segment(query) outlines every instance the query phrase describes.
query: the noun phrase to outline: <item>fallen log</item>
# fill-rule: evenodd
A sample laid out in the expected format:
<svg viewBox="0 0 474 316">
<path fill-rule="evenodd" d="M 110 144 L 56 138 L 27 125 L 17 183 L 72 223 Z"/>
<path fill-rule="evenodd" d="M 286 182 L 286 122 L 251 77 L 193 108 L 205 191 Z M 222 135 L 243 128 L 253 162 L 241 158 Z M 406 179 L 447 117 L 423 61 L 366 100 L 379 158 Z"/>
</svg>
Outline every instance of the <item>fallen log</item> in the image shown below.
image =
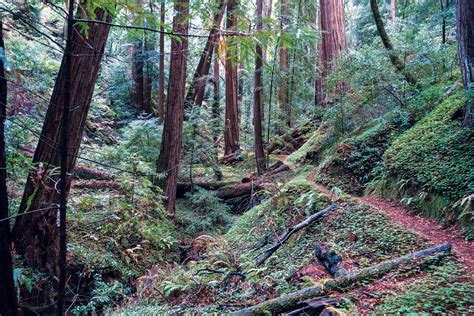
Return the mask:
<svg viewBox="0 0 474 316">
<path fill-rule="evenodd" d="M 369 281 L 378 278 L 404 264 L 414 264 L 419 266 L 426 260 L 418 261 L 420 259 L 424 259 L 430 256 L 434 256 L 439 258 L 449 253 L 451 249 L 451 245 L 447 243 L 439 245 L 408 254 L 397 258 L 385 261 L 371 267 L 365 268 L 355 272 L 348 273 L 340 277 L 325 282 L 312 287 L 307 288 L 273 299 L 261 303 L 232 313 L 230 315 L 265 315 L 270 313 L 275 314 L 281 313 L 293 310 L 300 302 L 322 296 L 331 291 L 336 291 L 343 292 L 348 290 L 355 282 L 364 280 Z"/>
<path fill-rule="evenodd" d="M 104 172 L 97 169 L 85 167 L 83 166 L 76 166 L 73 171 L 73 174 L 75 178 L 90 180 L 94 179 L 97 180 L 114 180 L 118 177 L 116 175 Z"/>
<path fill-rule="evenodd" d="M 177 198 L 183 198 L 186 193 L 190 192 L 193 188 L 200 187 L 207 190 L 217 190 L 220 188 L 227 186 L 236 184 L 236 182 L 234 181 L 217 181 L 215 182 L 193 182 L 192 184 L 188 182 L 179 182 L 177 185 Z"/>
<path fill-rule="evenodd" d="M 283 314 L 285 316 L 309 315 L 319 315 L 326 307 L 337 304 L 340 301 L 336 298 L 330 297 L 325 297 L 306 301 L 300 303 L 300 305 L 296 306 L 295 309 L 290 312 Z"/>
<path fill-rule="evenodd" d="M 222 187 L 215 191 L 215 195 L 219 198 L 226 200 L 243 196 L 255 193 L 263 189 L 263 181 L 259 180 L 259 181 L 240 183 L 234 185 L 226 186 Z"/>
<path fill-rule="evenodd" d="M 272 247 L 268 249 L 259 256 L 256 261 L 256 266 L 263 264 L 275 251 L 279 249 L 281 245 L 287 241 L 293 234 L 309 225 L 320 218 L 321 218 L 330 212 L 336 209 L 336 205 L 332 204 L 324 209 L 308 217 L 302 222 L 292 227 L 283 235 L 279 237 Z"/>
<path fill-rule="evenodd" d="M 95 189 L 97 190 L 104 189 L 119 190 L 121 187 L 120 183 L 112 181 L 87 180 L 76 180 L 72 182 L 72 187 L 75 189 Z"/>
</svg>

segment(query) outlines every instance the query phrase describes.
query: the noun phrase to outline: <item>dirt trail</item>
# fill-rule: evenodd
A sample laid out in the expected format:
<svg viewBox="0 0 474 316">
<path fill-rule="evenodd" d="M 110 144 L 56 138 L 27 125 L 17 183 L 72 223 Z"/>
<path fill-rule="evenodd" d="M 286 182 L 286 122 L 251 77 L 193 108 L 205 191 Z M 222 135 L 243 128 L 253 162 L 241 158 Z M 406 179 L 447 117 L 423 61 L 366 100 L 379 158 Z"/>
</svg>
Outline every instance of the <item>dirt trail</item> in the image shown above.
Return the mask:
<svg viewBox="0 0 474 316">
<path fill-rule="evenodd" d="M 465 240 L 457 227 L 452 227 L 445 229 L 440 226 L 436 221 L 416 215 L 410 214 L 410 209 L 406 206 L 391 202 L 379 197 L 369 195 L 361 197 L 355 197 L 357 202 L 366 204 L 389 217 L 392 221 L 413 232 L 422 236 L 434 244 L 438 244 L 448 242 L 452 245 L 453 252 L 459 260 L 465 267 L 470 277 L 474 278 L 474 243 Z M 308 178 L 309 181 L 314 182 L 321 191 L 334 199 L 334 195 L 329 188 L 319 183 L 315 182 L 316 176 L 316 170 Z"/>
</svg>

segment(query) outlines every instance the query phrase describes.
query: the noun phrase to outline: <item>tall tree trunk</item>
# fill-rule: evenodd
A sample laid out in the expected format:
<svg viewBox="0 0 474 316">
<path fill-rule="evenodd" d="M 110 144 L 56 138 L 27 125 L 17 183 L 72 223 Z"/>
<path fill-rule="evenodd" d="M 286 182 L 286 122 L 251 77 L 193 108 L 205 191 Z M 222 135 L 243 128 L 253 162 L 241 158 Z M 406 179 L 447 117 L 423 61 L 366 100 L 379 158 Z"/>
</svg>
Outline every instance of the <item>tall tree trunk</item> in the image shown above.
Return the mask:
<svg viewBox="0 0 474 316">
<path fill-rule="evenodd" d="M 458 0 L 457 9 L 457 25 L 458 47 L 462 76 L 465 89 L 468 93 L 469 97 L 467 104 L 464 121 L 464 125 L 468 127 L 472 127 L 474 123 L 474 115 L 473 110 L 474 98 L 472 95 L 474 88 L 474 1 L 470 0 Z"/>
<path fill-rule="evenodd" d="M 263 100 L 263 85 L 262 81 L 263 63 L 263 51 L 261 45 L 257 42 L 256 46 L 255 67 L 254 92 L 253 120 L 254 130 L 254 142 L 257 171 L 259 175 L 263 174 L 266 168 L 266 164 L 263 146 L 262 128 L 263 116 L 262 118 Z M 262 22 L 263 14 L 263 0 L 257 0 L 256 6 L 257 18 L 256 31 L 261 33 L 263 24 Z"/>
<path fill-rule="evenodd" d="M 152 79 L 150 75 L 151 67 L 150 53 L 153 50 L 154 44 L 152 37 L 148 38 L 149 34 L 140 31 L 139 36 L 134 41 L 132 65 L 133 90 L 134 102 L 137 109 L 141 112 L 148 114 L 152 113 L 151 91 L 152 85 Z M 137 5 L 143 10 L 143 0 L 138 0 Z M 153 26 L 146 23 L 145 23 L 145 26 Z M 153 9 L 150 6 L 150 11 Z"/>
<path fill-rule="evenodd" d="M 225 67 L 225 98 L 226 96 L 225 123 L 224 137 L 225 143 L 224 154 L 227 155 L 233 154 L 239 150 L 239 133 L 238 100 L 237 94 L 238 90 L 237 84 L 237 65 L 235 52 L 237 48 L 234 45 L 232 48 L 232 38 L 228 38 L 227 41 Z M 227 7 L 227 13 L 226 28 L 232 31 L 237 25 L 237 16 L 235 12 L 237 9 L 237 4 L 236 0 L 229 0 Z"/>
<path fill-rule="evenodd" d="M 391 0 L 390 5 L 390 10 L 392 23 L 395 25 L 397 22 L 397 0 Z"/>
<path fill-rule="evenodd" d="M 61 106 L 65 101 L 65 55 L 62 62 L 56 81 L 49 106 L 47 111 L 40 138 L 33 157 L 33 164 L 37 167 L 30 172 L 20 206 L 19 213 L 31 212 L 17 218 L 13 231 L 15 246 L 18 253 L 23 256 L 27 264 L 42 271 L 48 271 L 57 274 L 58 244 L 57 210 L 60 199 L 58 192 L 55 188 L 59 180 L 53 169 L 60 165 L 60 136 L 63 128 Z M 70 87 L 70 95 L 73 102 L 69 120 L 69 153 L 67 171 L 71 172 L 75 165 L 81 142 L 86 119 L 92 97 L 110 26 L 96 23 L 88 25 L 87 35 L 78 24 L 74 29 L 71 51 L 71 74 L 74 78 Z M 110 21 L 110 15 L 97 8 L 94 13 L 95 19 Z M 82 17 L 87 14 L 82 9 L 77 11 L 78 15 Z M 45 209 L 39 213 L 31 211 Z M 67 192 L 70 187 L 67 183 Z"/>
<path fill-rule="evenodd" d="M 281 114 L 283 121 L 285 121 L 287 126 L 291 126 L 291 121 L 289 117 L 288 104 L 288 50 L 286 46 L 286 42 L 284 40 L 280 40 L 279 60 L 280 72 L 281 76 L 279 89 L 278 94 L 279 103 Z M 283 32 L 285 32 L 285 30 L 288 26 L 290 21 L 288 6 L 287 0 L 281 0 L 280 5 L 280 25 Z"/>
<path fill-rule="evenodd" d="M 160 8 L 160 30 L 161 32 L 159 36 L 159 78 L 158 101 L 158 116 L 161 122 L 164 122 L 164 118 L 165 114 L 164 107 L 165 97 L 164 90 L 165 92 L 164 83 L 164 43 L 164 36 L 165 12 L 165 1 L 162 1 Z"/>
<path fill-rule="evenodd" d="M 320 19 L 319 17 L 320 24 L 321 38 L 319 48 L 319 62 L 318 64 L 319 70 L 316 87 L 317 104 L 323 104 L 328 102 L 328 94 L 326 90 L 325 80 L 330 75 L 342 53 L 346 48 L 346 37 L 344 23 L 344 5 L 342 0 L 320 0 Z M 339 84 L 337 89 L 341 88 L 342 84 Z"/>
<path fill-rule="evenodd" d="M 171 42 L 170 75 L 168 87 L 167 105 L 162 138 L 160 153 L 157 163 L 157 173 L 165 173 L 164 179 L 159 180 L 158 183 L 165 193 L 167 198 L 165 205 L 170 213 L 175 214 L 176 193 L 180 154 L 182 138 L 182 129 L 184 117 L 184 106 L 186 75 L 188 40 L 186 36 L 179 39 L 173 38 Z M 178 0 L 175 4 L 175 16 L 173 20 L 173 33 L 188 34 L 188 28 L 189 0 Z"/>
<path fill-rule="evenodd" d="M 9 208 L 6 181 L 7 181 L 6 158 L 6 150 L 4 128 L 4 122 L 6 118 L 7 92 L 7 84 L 4 61 L 0 58 L 0 315 L 17 315 L 17 306 L 16 293 L 14 285 L 12 265 L 10 231 L 9 218 Z M 3 38 L 3 22 L 0 16 L 0 49 L 5 54 L 5 48 Z"/>
<path fill-rule="evenodd" d="M 220 114 L 220 62 L 218 48 L 219 50 L 219 44 L 217 39 L 214 44 L 214 53 L 213 72 L 214 94 L 212 110 L 212 123 L 213 121 L 212 127 L 213 139 L 215 143 L 216 151 L 216 155 L 218 151 L 218 141 L 219 135 L 218 130 L 219 122 L 218 122 Z"/>
<path fill-rule="evenodd" d="M 416 85 L 417 81 L 413 75 L 405 70 L 405 65 L 403 61 L 399 57 L 396 53 L 388 35 L 386 32 L 382 18 L 379 11 L 377 0 L 370 0 L 371 8 L 377 29 L 380 37 L 385 48 L 387 49 L 391 63 L 399 72 L 403 73 L 405 78 L 408 83 Z"/>
<path fill-rule="evenodd" d="M 63 72 L 64 76 L 64 97 L 62 107 L 61 128 L 60 167 L 59 191 L 60 196 L 59 213 L 59 236 L 60 234 L 58 263 L 59 275 L 59 281 L 57 293 L 57 303 L 56 316 L 64 316 L 65 291 L 67 274 L 67 231 L 66 231 L 68 188 L 68 173 L 69 135 L 69 119 L 71 96 L 71 68 L 73 37 L 73 31 L 74 0 L 68 0 L 67 33 L 67 41 L 64 54 Z"/>
<path fill-rule="evenodd" d="M 207 84 L 210 67 L 212 59 L 212 55 L 215 41 L 217 40 L 216 36 L 224 15 L 226 3 L 224 0 L 219 0 L 220 4 L 218 10 L 213 19 L 213 27 L 210 31 L 209 35 L 193 77 L 190 87 L 186 96 L 185 103 L 186 108 L 190 108 L 194 105 L 201 106 L 204 96 L 205 88 Z"/>
<path fill-rule="evenodd" d="M 135 107 L 138 111 L 143 111 L 144 107 L 144 54 L 143 35 L 139 38 L 135 39 L 133 44 L 132 63 L 133 95 L 133 99 Z"/>
</svg>

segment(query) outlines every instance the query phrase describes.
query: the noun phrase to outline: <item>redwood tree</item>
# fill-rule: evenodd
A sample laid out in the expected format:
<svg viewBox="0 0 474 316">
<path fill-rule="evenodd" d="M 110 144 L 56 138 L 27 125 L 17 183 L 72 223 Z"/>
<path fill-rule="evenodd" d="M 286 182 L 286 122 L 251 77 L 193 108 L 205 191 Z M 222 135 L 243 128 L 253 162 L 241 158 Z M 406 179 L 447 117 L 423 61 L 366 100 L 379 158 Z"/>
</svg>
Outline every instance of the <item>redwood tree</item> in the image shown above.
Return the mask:
<svg viewBox="0 0 474 316">
<path fill-rule="evenodd" d="M 164 36 L 165 12 L 165 1 L 162 1 L 160 8 L 160 26 L 159 47 L 159 72 L 158 103 L 157 108 L 158 106 L 158 116 L 163 123 L 164 120 L 164 108 L 165 96 L 164 89 L 165 91 L 164 84 Z"/>
<path fill-rule="evenodd" d="M 225 143 L 224 150 L 224 154 L 227 155 L 233 154 L 239 150 L 239 135 L 240 133 L 239 128 L 238 105 L 237 72 L 236 51 L 236 47 L 232 45 L 232 38 L 228 37 L 227 41 L 228 43 L 226 51 L 225 70 L 225 122 L 224 139 Z M 226 28 L 232 32 L 237 26 L 237 4 L 236 0 L 229 0 L 227 7 Z"/>
<path fill-rule="evenodd" d="M 43 271 L 57 273 L 58 246 L 57 207 L 60 201 L 60 195 L 57 187 L 59 178 L 55 169 L 60 163 L 60 143 L 63 126 L 62 121 L 62 106 L 65 102 L 66 92 L 65 55 L 63 58 L 48 108 L 40 137 L 33 159 L 34 169 L 30 171 L 20 205 L 19 214 L 31 212 L 17 218 L 13 231 L 13 236 L 16 250 L 25 260 L 29 265 Z M 69 91 L 72 101 L 68 128 L 69 142 L 69 154 L 67 164 L 68 174 L 72 171 L 75 165 L 89 108 L 110 27 L 108 24 L 89 23 L 87 30 L 76 24 L 72 35 L 70 72 L 73 79 Z M 110 22 L 111 16 L 98 7 L 94 12 L 87 12 L 86 5 L 77 9 L 77 15 L 81 18 L 92 16 L 96 19 Z M 66 189 L 69 191 L 70 178 Z"/>
<path fill-rule="evenodd" d="M 217 34 L 224 15 L 226 3 L 224 0 L 219 0 L 219 6 L 213 20 L 213 26 L 210 31 L 209 35 L 199 61 L 197 66 L 185 100 L 185 106 L 190 107 L 193 105 L 201 105 L 204 97 L 205 88 L 207 84 L 214 46 L 214 44 L 217 40 Z"/>
<path fill-rule="evenodd" d="M 346 37 L 344 23 L 344 5 L 342 0 L 320 0 L 320 15 L 319 19 L 321 35 L 320 43 L 318 47 L 319 53 L 318 72 L 316 82 L 316 104 L 319 105 L 327 102 L 327 94 L 325 80 L 330 74 L 332 70 L 335 66 L 342 53 L 346 48 Z"/>
<path fill-rule="evenodd" d="M 474 2 L 471 0 L 458 0 L 457 7 L 457 25 L 458 47 L 462 76 L 465 89 L 469 94 L 469 98 L 464 119 L 464 125 L 467 126 L 472 127 L 474 119 L 472 111 L 474 103 L 472 93 L 474 90 Z"/>
<path fill-rule="evenodd" d="M 5 77 L 5 66 L 3 32 L 3 23 L 0 16 L 0 315 L 17 315 L 17 308 L 16 293 L 14 285 L 12 265 L 10 232 L 8 204 L 8 196 L 6 182 L 7 178 L 6 161 L 6 155 L 4 127 L 4 123 L 6 116 L 7 92 L 7 81 Z"/>
<path fill-rule="evenodd" d="M 257 40 L 256 49 L 255 64 L 254 87 L 254 100 L 253 113 L 254 135 L 254 143 L 257 172 L 260 176 L 266 170 L 266 163 L 263 146 L 262 127 L 262 123 L 263 119 L 262 115 L 263 103 L 263 86 L 262 82 L 263 60 L 263 51 L 261 46 Z M 263 0 L 257 0 L 256 6 L 257 18 L 256 30 L 258 32 L 262 30 L 263 6 Z"/>
<path fill-rule="evenodd" d="M 158 183 L 165 193 L 167 198 L 165 205 L 169 212 L 175 214 L 175 209 L 177 182 L 182 136 L 182 129 L 184 117 L 184 106 L 186 75 L 188 40 L 185 35 L 180 38 L 173 38 L 171 42 L 170 74 L 168 88 L 167 104 L 160 153 L 157 163 L 157 173 L 164 173 L 164 178 L 158 180 Z M 175 4 L 175 16 L 173 20 L 173 32 L 186 35 L 188 31 L 188 24 L 189 4 L 189 0 L 178 0 Z"/>
<path fill-rule="evenodd" d="M 288 49 L 284 40 L 282 38 L 280 41 L 279 57 L 280 75 L 280 82 L 278 94 L 279 104 L 282 117 L 289 127 L 291 123 L 288 108 Z M 283 32 L 288 26 L 289 24 L 289 13 L 287 0 L 280 0 L 280 25 Z"/>
</svg>

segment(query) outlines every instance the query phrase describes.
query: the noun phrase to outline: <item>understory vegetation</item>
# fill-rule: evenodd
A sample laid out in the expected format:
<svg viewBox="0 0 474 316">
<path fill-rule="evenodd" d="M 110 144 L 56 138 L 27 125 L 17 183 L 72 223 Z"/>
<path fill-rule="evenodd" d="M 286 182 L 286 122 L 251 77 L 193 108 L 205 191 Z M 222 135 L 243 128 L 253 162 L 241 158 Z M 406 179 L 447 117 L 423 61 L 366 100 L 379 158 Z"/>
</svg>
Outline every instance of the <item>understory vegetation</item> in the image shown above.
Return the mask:
<svg viewBox="0 0 474 316">
<path fill-rule="evenodd" d="M 318 315 L 379 314 L 421 314 L 474 315 L 473 267 L 474 215 L 474 142 L 472 90 L 467 92 L 459 49 L 457 2 L 431 0 L 398 2 L 381 0 L 271 1 L 135 1 L 126 4 L 105 0 L 71 1 L 78 13 L 73 22 L 66 14 L 68 7 L 59 1 L 0 4 L 0 84 L 7 92 L 0 117 L 4 123 L 5 169 L 0 159 L 0 179 L 5 181 L 6 207 L 0 206 L 0 297 L 9 254 L 16 310 L 10 315 L 51 315 L 60 299 L 61 276 L 68 275 L 64 285 L 63 315 L 229 314 L 285 297 L 301 290 L 321 288 L 346 276 L 351 281 L 288 307 L 285 311 Z M 408 254 L 412 257 L 380 274 L 357 275 Z M 414 253 L 449 241 L 449 250 L 415 258 Z M 321 303 L 322 298 L 332 300 L 316 311 L 300 309 Z M 73 32 L 78 45 L 67 36 L 67 21 Z M 71 127 L 64 135 L 64 110 Z M 382 33 L 376 17 L 378 10 L 384 29 Z M 320 255 L 329 256 L 329 269 Z M 71 72 L 66 79 L 67 55 Z M 306 223 L 323 210 L 328 212 Z M 333 4 L 329 11 L 324 2 Z"/>
</svg>

